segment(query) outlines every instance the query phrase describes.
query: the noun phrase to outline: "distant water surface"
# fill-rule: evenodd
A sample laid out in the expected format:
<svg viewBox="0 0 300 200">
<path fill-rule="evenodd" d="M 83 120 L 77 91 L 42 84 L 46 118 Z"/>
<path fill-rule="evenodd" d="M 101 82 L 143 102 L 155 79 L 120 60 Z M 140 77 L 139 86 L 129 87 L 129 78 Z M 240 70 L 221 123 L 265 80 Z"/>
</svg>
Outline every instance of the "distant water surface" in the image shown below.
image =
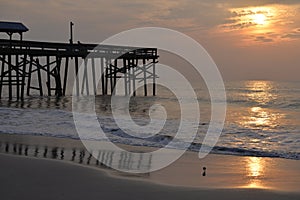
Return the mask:
<svg viewBox="0 0 300 200">
<path fill-rule="evenodd" d="M 300 160 L 300 82 L 247 81 L 226 82 L 227 102 L 227 114 L 225 126 L 222 134 L 217 144 L 214 148 L 214 153 L 242 155 L 262 156 L 271 157 L 279 157 Z M 59 98 L 52 97 L 29 97 L 23 102 L 10 102 L 4 99 L 0 101 L 0 133 L 5 134 L 16 134 L 37 135 L 68 138 L 79 139 L 73 122 L 72 107 L 72 97 L 66 97 Z M 146 146 L 161 147 L 169 143 L 173 138 L 178 128 L 180 117 L 180 108 L 177 99 L 171 92 L 164 88 L 159 87 L 157 97 L 132 97 L 130 103 L 130 112 L 133 119 L 138 125 L 145 125 L 150 122 L 148 112 L 151 105 L 156 104 L 164 105 L 168 114 L 168 118 L 164 127 L 159 134 L 153 137 L 143 139 L 130 136 L 118 128 L 112 116 L 109 96 L 96 96 L 96 112 L 101 126 L 111 141 L 124 144 Z M 196 90 L 201 111 L 201 121 L 193 127 L 198 133 L 189 150 L 197 151 L 201 145 L 209 124 L 210 114 L 210 99 L 206 88 L 199 86 Z M 180 142 L 173 148 L 181 148 Z M 89 100 L 84 105 L 89 107 Z"/>
</svg>

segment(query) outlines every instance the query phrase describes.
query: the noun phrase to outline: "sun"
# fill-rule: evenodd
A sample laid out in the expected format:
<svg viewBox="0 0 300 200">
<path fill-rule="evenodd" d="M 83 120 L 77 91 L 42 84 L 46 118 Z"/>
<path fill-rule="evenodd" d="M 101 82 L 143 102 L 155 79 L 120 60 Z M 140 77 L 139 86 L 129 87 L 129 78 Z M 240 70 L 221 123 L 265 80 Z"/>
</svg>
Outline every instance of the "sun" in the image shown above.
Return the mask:
<svg viewBox="0 0 300 200">
<path fill-rule="evenodd" d="M 228 10 L 232 13 L 232 18 L 227 18 L 232 21 L 232 23 L 228 23 L 228 28 L 232 30 L 234 29 L 237 30 L 244 30 L 244 32 L 249 32 L 253 33 L 258 31 L 260 33 L 270 31 L 270 28 L 274 28 L 274 22 L 275 22 L 279 12 L 279 8 L 272 6 L 266 6 L 262 7 L 249 7 L 233 8 Z"/>
<path fill-rule="evenodd" d="M 266 19 L 267 19 L 266 15 L 262 14 L 255 14 L 254 16 L 253 14 L 253 19 L 252 19 L 255 24 L 260 25 L 265 25 L 267 23 Z"/>
</svg>

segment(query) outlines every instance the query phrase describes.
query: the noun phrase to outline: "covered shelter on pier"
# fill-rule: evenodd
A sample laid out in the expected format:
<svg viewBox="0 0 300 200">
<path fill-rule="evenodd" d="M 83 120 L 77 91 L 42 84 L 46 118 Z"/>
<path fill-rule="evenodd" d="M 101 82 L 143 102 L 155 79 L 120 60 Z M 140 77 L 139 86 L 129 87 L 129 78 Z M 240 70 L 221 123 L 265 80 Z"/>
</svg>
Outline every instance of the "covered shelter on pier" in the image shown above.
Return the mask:
<svg viewBox="0 0 300 200">
<path fill-rule="evenodd" d="M 17 22 L 12 22 L 0 21 L 0 32 L 8 33 L 10 40 L 12 40 L 12 36 L 15 32 L 16 33 L 20 35 L 20 40 L 24 39 L 23 38 L 23 33 L 29 31 L 29 30 L 23 23 Z"/>
</svg>

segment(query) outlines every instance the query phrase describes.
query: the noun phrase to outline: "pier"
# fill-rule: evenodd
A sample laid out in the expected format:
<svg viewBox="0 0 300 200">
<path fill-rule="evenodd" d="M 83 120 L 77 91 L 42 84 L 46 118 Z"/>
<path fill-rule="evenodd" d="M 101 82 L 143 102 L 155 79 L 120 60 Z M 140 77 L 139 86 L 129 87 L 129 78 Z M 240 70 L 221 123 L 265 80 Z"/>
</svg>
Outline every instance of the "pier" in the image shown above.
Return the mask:
<svg viewBox="0 0 300 200">
<path fill-rule="evenodd" d="M 123 79 L 125 84 L 124 95 L 132 94 L 136 96 L 136 81 L 144 82 L 143 95 L 150 95 L 147 85 L 147 80 L 152 79 L 152 91 L 151 95 L 156 95 L 156 89 L 155 80 L 157 76 L 155 72 L 155 64 L 158 63 L 158 53 L 156 48 L 144 48 L 108 45 L 88 44 L 79 42 L 73 43 L 72 37 L 69 43 L 30 41 L 23 40 L 22 33 L 28 30 L 15 28 L 9 29 L 1 28 L 0 22 L 0 32 L 5 32 L 9 35 L 9 39 L 0 39 L 0 100 L 4 95 L 4 91 L 8 91 L 6 95 L 9 100 L 23 100 L 26 95 L 30 96 L 34 90 L 39 96 L 62 96 L 66 95 L 67 89 L 71 85 L 75 84 L 76 90 L 76 95 L 84 94 L 87 95 L 114 95 L 117 80 Z M 83 77 L 80 77 L 83 83 L 79 83 L 78 70 L 82 63 L 84 67 Z M 12 36 L 14 32 L 20 34 L 20 40 L 13 40 Z M 96 71 L 100 71 L 101 76 L 101 83 L 97 83 Z M 74 84 L 67 84 L 70 80 Z M 99 90 L 97 89 L 99 84 Z"/>
</svg>

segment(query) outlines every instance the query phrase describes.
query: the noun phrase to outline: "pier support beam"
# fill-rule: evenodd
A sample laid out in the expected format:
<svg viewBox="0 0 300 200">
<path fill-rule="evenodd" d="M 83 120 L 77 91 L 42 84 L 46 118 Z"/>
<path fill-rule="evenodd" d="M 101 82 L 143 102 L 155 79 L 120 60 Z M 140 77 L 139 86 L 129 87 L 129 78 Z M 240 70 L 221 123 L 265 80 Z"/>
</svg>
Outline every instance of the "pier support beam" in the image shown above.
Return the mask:
<svg viewBox="0 0 300 200">
<path fill-rule="evenodd" d="M 69 61 L 69 57 L 66 57 L 65 64 L 64 77 L 63 92 L 64 97 L 66 94 L 67 83 L 68 75 Z"/>
<path fill-rule="evenodd" d="M 144 96 L 147 96 L 147 72 L 146 61 L 147 60 L 143 59 L 143 68 L 144 82 Z"/>
<path fill-rule="evenodd" d="M 38 57 L 36 60 L 37 73 L 38 77 L 38 91 L 39 89 L 40 96 L 43 96 L 43 91 L 42 82 L 41 71 Z"/>
<path fill-rule="evenodd" d="M 61 67 L 61 62 L 62 58 L 60 57 L 56 57 L 56 68 L 54 69 L 55 77 L 56 88 L 55 91 L 56 96 L 60 97 L 61 95 L 62 97 L 62 91 L 61 76 L 61 71 L 60 73 L 61 69 L 60 71 Z"/>
<path fill-rule="evenodd" d="M 33 62 L 33 58 L 31 55 L 30 57 L 29 69 L 28 73 L 27 88 L 27 96 L 31 95 L 30 94 L 31 81 L 32 71 Z"/>
<path fill-rule="evenodd" d="M 21 100 L 25 99 L 24 98 L 25 82 L 26 75 L 27 71 L 26 73 L 27 58 L 27 54 L 25 54 L 23 58 L 22 74 L 22 78 L 21 91 Z"/>
<path fill-rule="evenodd" d="M 79 81 L 78 72 L 79 68 L 78 57 L 75 57 L 75 83 L 76 87 L 75 85 L 76 89 L 76 95 L 79 96 Z"/>
<path fill-rule="evenodd" d="M 6 55 L 3 55 L 2 58 L 2 66 L 1 70 L 0 85 L 0 100 L 2 96 L 2 94 L 3 82 L 5 74 L 4 75 L 5 67 L 5 61 Z"/>
<path fill-rule="evenodd" d="M 155 59 L 153 59 L 152 66 L 153 72 L 153 76 L 152 74 L 153 78 L 153 89 L 152 87 L 153 92 L 153 96 L 156 96 L 156 71 L 155 67 L 156 69 L 155 61 L 156 63 Z"/>
</svg>

